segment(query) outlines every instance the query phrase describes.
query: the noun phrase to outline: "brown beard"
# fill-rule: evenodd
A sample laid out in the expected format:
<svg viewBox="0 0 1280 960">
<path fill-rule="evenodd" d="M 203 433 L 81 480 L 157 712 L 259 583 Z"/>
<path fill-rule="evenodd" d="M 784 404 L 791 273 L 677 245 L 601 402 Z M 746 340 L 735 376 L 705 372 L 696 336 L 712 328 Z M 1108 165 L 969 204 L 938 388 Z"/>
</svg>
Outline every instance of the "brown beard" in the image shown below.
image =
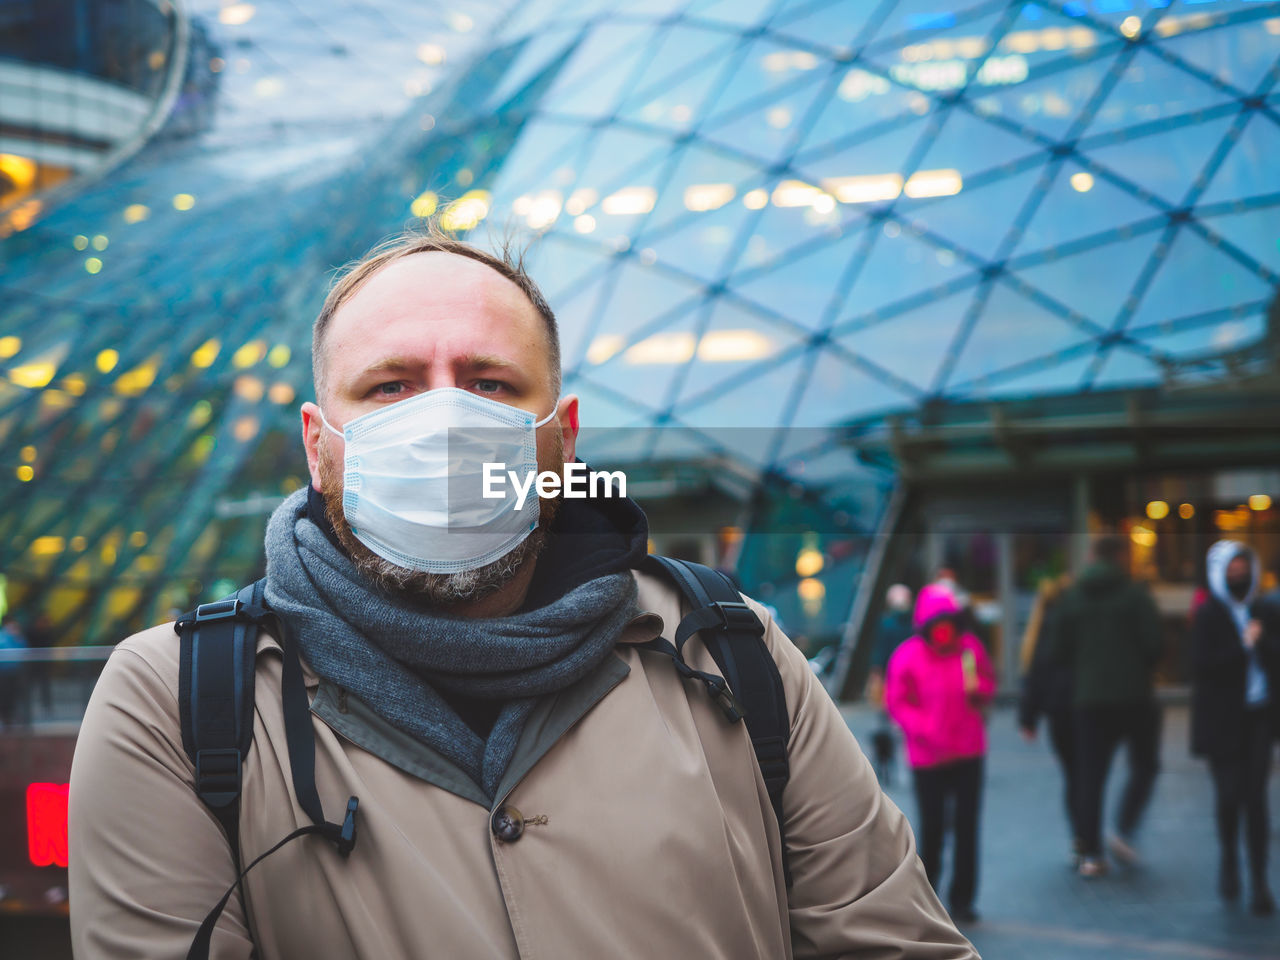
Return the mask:
<svg viewBox="0 0 1280 960">
<path fill-rule="evenodd" d="M 345 518 L 343 507 L 343 472 L 329 455 L 327 437 L 322 435 L 318 466 L 326 515 L 341 545 L 360 573 L 381 591 L 396 598 L 432 608 L 452 606 L 459 603 L 476 601 L 493 594 L 512 581 L 526 563 L 534 563 L 545 546 L 560 505 L 559 497 L 540 499 L 539 524 L 523 541 L 505 555 L 477 569 L 444 574 L 408 569 L 381 557 L 356 538 Z M 561 433 L 556 429 L 544 464 L 540 450 L 538 471 L 551 469 L 563 476 L 563 449 Z"/>
</svg>

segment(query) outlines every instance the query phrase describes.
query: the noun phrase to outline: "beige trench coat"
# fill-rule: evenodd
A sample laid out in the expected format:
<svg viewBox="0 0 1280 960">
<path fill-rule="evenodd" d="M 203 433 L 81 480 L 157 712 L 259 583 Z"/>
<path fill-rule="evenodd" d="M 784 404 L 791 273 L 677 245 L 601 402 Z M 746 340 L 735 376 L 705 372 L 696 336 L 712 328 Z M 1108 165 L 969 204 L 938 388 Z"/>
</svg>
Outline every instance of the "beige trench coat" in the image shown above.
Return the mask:
<svg viewBox="0 0 1280 960">
<path fill-rule="evenodd" d="M 847 726 L 799 652 L 755 603 L 782 675 L 791 718 L 790 781 L 785 794 L 786 835 L 795 885 L 784 888 L 777 825 L 743 724 L 730 725 L 699 683 L 681 680 L 667 658 L 635 647 L 679 623 L 679 594 L 658 579 L 637 573 L 641 609 L 602 668 L 536 708 L 493 804 L 445 758 L 381 721 L 367 707 L 310 674 L 318 790 L 328 819 L 340 820 L 349 794 L 360 798 L 358 844 L 346 861 L 318 836 L 297 839 L 254 869 L 223 914 L 211 944 L 214 958 L 248 958 L 255 942 L 262 960 L 320 957 L 563 960 L 570 958 L 718 958 L 863 957 L 961 960 L 978 956 L 948 918 L 925 878 L 906 819 L 883 794 Z M 70 899 L 73 942 L 78 958 L 184 958 L 198 924 L 235 877 L 229 843 L 193 790 L 193 770 L 181 746 L 177 703 L 178 641 L 170 624 L 128 638 L 112 655 L 88 706 L 75 755 L 70 798 Z M 283 729 L 280 646 L 265 634 L 258 643 L 254 745 L 245 762 L 240 844 L 245 864 L 308 820 L 293 796 Z M 494 811 L 514 806 L 528 824 L 516 842 L 499 842 L 490 823 Z M 685 648 L 695 667 L 717 669 L 696 639 Z"/>
</svg>

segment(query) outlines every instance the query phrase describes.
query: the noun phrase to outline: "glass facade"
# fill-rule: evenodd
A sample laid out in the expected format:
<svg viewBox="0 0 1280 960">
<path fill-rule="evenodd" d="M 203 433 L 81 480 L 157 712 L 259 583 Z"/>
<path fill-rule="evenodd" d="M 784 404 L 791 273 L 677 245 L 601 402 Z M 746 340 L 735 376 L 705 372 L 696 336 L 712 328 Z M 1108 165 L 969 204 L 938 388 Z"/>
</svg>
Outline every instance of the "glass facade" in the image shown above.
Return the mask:
<svg viewBox="0 0 1280 960">
<path fill-rule="evenodd" d="M 582 396 L 584 425 L 610 429 L 585 456 L 601 460 L 737 462 L 768 491 L 743 513 L 748 535 L 738 565 L 747 587 L 773 601 L 790 624 L 818 632 L 840 623 L 892 476 L 858 460 L 856 431 L 890 413 L 952 402 L 1215 381 L 1262 343 L 1279 270 L 1280 2 L 783 2 L 763 0 L 608 3 L 532 1 L 499 20 L 486 8 L 450 13 L 397 5 L 319 4 L 307 15 L 263 5 L 246 24 L 227 23 L 224 6 L 205 11 L 218 69 L 206 128 L 144 150 L 128 165 L 3 242 L 0 431 L 6 456 L 0 530 L 17 602 L 49 607 L 77 635 L 118 633 L 255 573 L 265 508 L 304 480 L 295 404 L 309 392 L 308 332 L 329 271 L 413 217 L 431 213 L 482 242 L 514 227 L 538 236 L 529 262 L 561 320 L 567 390 Z"/>
</svg>

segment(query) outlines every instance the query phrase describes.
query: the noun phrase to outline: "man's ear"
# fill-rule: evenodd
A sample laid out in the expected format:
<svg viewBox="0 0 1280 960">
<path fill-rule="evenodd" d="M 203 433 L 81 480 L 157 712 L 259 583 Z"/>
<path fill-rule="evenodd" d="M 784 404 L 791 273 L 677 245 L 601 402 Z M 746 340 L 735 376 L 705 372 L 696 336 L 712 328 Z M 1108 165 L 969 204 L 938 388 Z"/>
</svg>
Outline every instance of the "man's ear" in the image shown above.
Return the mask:
<svg viewBox="0 0 1280 960">
<path fill-rule="evenodd" d="M 319 447 L 324 429 L 320 409 L 315 403 L 307 402 L 301 405 L 302 436 L 312 485 L 318 492 L 323 492 L 319 467 Z"/>
<path fill-rule="evenodd" d="M 576 442 L 579 431 L 579 399 L 576 395 L 570 394 L 561 399 L 557 408 L 557 421 L 562 434 L 562 442 L 563 458 L 566 463 L 571 462 L 576 458 Z"/>
</svg>

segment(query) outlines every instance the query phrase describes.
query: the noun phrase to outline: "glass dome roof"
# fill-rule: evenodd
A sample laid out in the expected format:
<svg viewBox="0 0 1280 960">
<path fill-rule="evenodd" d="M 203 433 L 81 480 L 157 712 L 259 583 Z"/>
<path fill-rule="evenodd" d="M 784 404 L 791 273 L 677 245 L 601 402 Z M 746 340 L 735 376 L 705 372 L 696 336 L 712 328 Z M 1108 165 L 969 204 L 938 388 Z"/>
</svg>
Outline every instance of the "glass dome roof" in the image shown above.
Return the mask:
<svg viewBox="0 0 1280 960">
<path fill-rule="evenodd" d="M 19 603 L 48 606 L 81 636 L 143 623 L 255 572 L 265 509 L 304 480 L 295 404 L 309 392 L 308 332 L 330 271 L 414 217 L 433 212 L 482 243 L 513 227 L 539 235 L 529 265 L 561 319 L 567 388 L 582 395 L 584 424 L 606 428 L 591 458 L 609 458 L 609 435 L 652 461 L 729 454 L 790 483 L 839 489 L 858 529 L 873 527 L 886 477 L 861 466 L 830 430 L 937 403 L 1203 381 L 1223 376 L 1222 355 L 1245 354 L 1261 339 L 1280 267 L 1277 58 L 1280 2 L 999 2 L 706 0 L 630 3 L 533 0 L 500 22 L 484 4 L 449 14 L 410 4 L 261 5 L 246 23 L 228 23 L 222 5 L 200 4 L 220 66 L 210 122 L 177 138 L 165 138 L 0 244 L 0 426 L 6 457 L 0 526 Z"/>
</svg>

